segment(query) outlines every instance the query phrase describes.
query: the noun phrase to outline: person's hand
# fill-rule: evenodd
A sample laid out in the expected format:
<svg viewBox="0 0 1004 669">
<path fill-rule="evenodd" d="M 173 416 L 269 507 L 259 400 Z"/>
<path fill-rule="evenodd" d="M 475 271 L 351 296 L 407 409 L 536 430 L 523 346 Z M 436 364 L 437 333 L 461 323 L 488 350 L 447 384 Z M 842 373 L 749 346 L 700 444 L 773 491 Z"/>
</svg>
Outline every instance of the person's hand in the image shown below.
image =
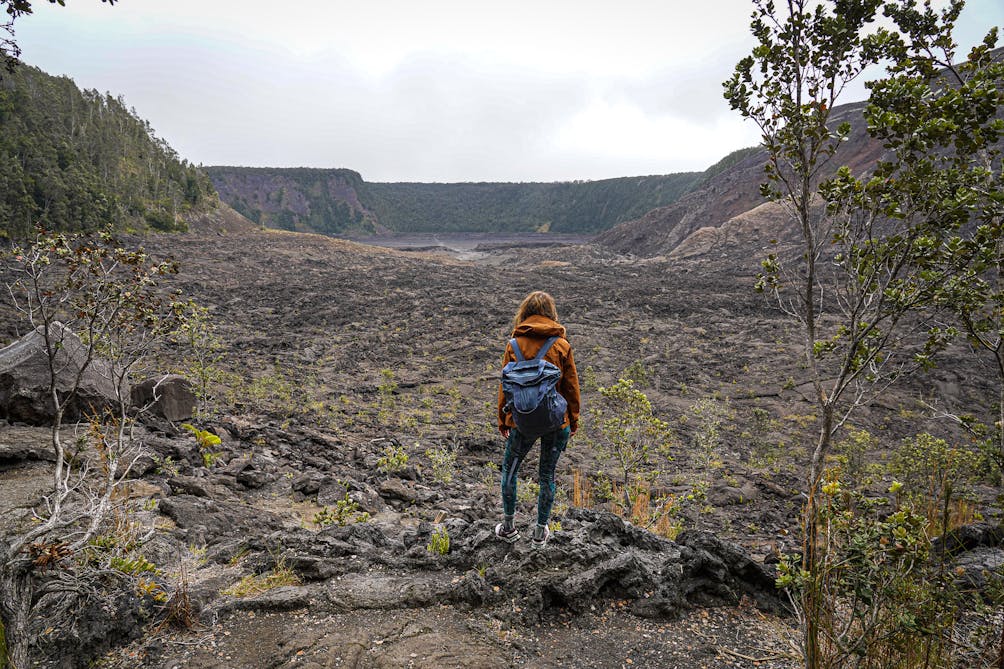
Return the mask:
<svg viewBox="0 0 1004 669">
<path fill-rule="evenodd" d="M 510 434 L 510 429 L 507 425 L 502 425 L 498 427 L 499 432 L 504 439 L 508 439 Z"/>
</svg>

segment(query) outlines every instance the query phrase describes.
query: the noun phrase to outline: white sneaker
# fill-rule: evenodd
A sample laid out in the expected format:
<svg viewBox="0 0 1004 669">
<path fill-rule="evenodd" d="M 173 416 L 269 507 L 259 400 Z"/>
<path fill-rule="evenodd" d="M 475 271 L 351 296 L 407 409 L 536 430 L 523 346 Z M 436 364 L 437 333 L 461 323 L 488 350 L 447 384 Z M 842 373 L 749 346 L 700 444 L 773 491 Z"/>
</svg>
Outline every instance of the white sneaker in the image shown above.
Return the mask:
<svg viewBox="0 0 1004 669">
<path fill-rule="evenodd" d="M 547 543 L 551 535 L 548 525 L 544 525 L 541 531 L 541 526 L 537 525 L 534 529 L 531 539 L 531 543 L 534 548 L 543 548 Z"/>
<path fill-rule="evenodd" d="M 495 527 L 495 536 L 500 540 L 510 544 L 516 542 L 520 536 L 519 531 L 514 527 L 507 532 L 504 528 L 504 523 L 498 523 Z"/>
</svg>

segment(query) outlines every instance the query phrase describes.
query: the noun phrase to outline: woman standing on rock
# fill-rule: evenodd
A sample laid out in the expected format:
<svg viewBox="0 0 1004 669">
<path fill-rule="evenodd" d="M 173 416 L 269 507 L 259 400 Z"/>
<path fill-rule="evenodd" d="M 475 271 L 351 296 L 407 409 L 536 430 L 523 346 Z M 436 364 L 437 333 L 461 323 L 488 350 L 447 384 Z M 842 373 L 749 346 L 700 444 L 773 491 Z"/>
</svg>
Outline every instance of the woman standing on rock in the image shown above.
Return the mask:
<svg viewBox="0 0 1004 669">
<path fill-rule="evenodd" d="M 508 364 L 540 357 L 546 363 L 539 366 L 554 371 L 546 362 L 561 372 L 555 389 L 568 406 L 561 421 L 560 408 L 555 427 L 541 434 L 531 434 L 524 424 L 524 433 L 518 428 L 513 416 L 512 397 L 508 397 L 501 383 L 498 394 L 498 430 L 506 440 L 501 483 L 504 520 L 495 526 L 495 534 L 501 540 L 512 544 L 520 537 L 514 522 L 516 499 L 517 477 L 520 466 L 539 436 L 541 443 L 539 465 L 539 492 L 537 508 L 537 522 L 532 535 L 532 545 L 543 548 L 550 536 L 548 522 L 555 494 L 554 474 L 559 456 L 577 430 L 580 405 L 579 384 L 571 346 L 565 338 L 565 328 L 557 322 L 558 317 L 554 300 L 547 292 L 533 291 L 522 301 L 514 319 L 514 329 L 503 358 L 504 380 Z"/>
</svg>

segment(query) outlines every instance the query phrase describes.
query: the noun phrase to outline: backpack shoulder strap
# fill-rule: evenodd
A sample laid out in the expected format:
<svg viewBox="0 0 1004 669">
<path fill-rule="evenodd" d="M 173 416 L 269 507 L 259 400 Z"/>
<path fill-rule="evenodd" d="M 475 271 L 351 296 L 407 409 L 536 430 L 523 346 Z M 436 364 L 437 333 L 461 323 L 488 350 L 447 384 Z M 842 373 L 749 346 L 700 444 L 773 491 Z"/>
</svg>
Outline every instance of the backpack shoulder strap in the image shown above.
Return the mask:
<svg viewBox="0 0 1004 669">
<path fill-rule="evenodd" d="M 521 362 L 525 361 L 525 359 L 517 341 L 516 338 L 512 338 L 509 343 L 513 352 L 516 357 L 517 361 Z"/>
<path fill-rule="evenodd" d="M 537 360 L 543 359 L 545 355 L 559 337 L 553 336 L 548 339 L 537 354 L 534 359 Z"/>
</svg>

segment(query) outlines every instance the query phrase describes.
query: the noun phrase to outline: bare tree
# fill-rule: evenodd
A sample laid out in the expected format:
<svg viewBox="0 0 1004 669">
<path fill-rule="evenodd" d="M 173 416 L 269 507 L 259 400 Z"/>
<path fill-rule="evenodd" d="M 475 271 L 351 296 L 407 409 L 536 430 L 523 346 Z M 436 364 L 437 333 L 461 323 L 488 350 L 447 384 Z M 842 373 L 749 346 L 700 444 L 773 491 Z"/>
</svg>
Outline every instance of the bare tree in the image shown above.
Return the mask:
<svg viewBox="0 0 1004 669">
<path fill-rule="evenodd" d="M 88 596 L 90 584 L 110 567 L 111 555 L 89 550 L 104 532 L 117 503 L 114 493 L 128 476 L 142 449 L 134 431 L 136 414 L 129 397 L 130 381 L 141 371 L 154 346 L 176 328 L 185 306 L 165 294 L 157 281 L 175 270 L 173 262 L 156 262 L 140 250 L 126 250 L 111 235 L 77 236 L 41 233 L 30 244 L 12 249 L 4 258 L 11 281 L 6 285 L 14 307 L 40 341 L 48 368 L 48 401 L 52 417 L 51 442 L 54 457 L 50 485 L 29 524 L 9 536 L 0 537 L 0 615 L 6 635 L 9 659 L 15 669 L 27 667 L 41 607 L 47 611 L 46 626 L 58 626 L 77 603 Z M 86 379 L 95 375 L 106 385 L 106 398 L 102 402 L 82 392 Z M 76 437 L 68 444 L 65 433 L 73 422 Z"/>
</svg>

